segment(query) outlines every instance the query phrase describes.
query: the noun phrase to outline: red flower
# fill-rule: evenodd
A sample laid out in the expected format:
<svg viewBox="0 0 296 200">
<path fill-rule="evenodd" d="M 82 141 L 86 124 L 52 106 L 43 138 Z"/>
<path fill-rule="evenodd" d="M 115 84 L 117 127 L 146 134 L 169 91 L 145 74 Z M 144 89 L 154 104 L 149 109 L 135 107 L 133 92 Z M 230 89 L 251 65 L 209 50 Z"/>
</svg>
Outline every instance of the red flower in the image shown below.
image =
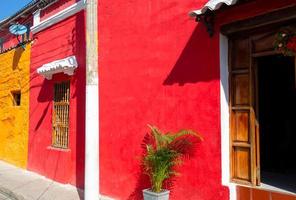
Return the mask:
<svg viewBox="0 0 296 200">
<path fill-rule="evenodd" d="M 291 38 L 290 39 L 287 44 L 287 49 L 292 50 L 290 51 L 296 52 L 296 37 L 295 36 Z"/>
</svg>

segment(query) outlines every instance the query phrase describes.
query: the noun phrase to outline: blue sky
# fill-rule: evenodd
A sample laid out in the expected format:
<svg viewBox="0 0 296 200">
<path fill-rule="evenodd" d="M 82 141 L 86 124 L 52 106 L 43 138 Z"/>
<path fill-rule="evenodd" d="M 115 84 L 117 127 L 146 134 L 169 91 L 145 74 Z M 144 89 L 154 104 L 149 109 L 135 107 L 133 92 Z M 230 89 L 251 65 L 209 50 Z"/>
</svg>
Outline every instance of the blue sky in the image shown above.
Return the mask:
<svg viewBox="0 0 296 200">
<path fill-rule="evenodd" d="M 16 12 L 23 7 L 32 0 L 0 0 L 1 1 L 0 8 L 0 21 L 5 18 L 10 16 Z"/>
</svg>

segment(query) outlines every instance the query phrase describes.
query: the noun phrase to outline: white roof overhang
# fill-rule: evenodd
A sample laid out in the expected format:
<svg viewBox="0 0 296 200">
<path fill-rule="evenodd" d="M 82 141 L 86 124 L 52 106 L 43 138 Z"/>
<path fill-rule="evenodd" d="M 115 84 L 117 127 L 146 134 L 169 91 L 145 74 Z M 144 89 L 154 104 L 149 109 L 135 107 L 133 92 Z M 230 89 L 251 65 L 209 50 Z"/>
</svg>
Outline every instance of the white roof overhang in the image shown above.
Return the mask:
<svg viewBox="0 0 296 200">
<path fill-rule="evenodd" d="M 78 66 L 77 61 L 75 56 L 71 56 L 69 57 L 51 62 L 43 65 L 37 69 L 37 73 L 43 76 L 47 79 L 49 80 L 52 79 L 53 74 L 59 73 L 63 73 L 69 75 L 73 75 L 75 70 Z"/>
<path fill-rule="evenodd" d="M 224 4 L 230 6 L 235 4 L 239 1 L 237 0 L 209 0 L 201 9 L 192 11 L 188 14 L 192 17 L 197 17 L 197 16 L 205 14 L 208 10 L 213 11 L 217 10 Z"/>
</svg>

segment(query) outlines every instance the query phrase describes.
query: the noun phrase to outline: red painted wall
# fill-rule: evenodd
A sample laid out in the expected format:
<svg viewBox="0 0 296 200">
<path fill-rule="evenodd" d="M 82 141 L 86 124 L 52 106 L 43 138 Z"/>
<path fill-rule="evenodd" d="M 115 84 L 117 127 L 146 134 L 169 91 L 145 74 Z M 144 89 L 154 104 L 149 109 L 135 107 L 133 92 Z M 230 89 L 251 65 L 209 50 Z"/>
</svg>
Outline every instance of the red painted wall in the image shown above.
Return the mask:
<svg viewBox="0 0 296 200">
<path fill-rule="evenodd" d="M 84 177 L 84 133 L 85 125 L 84 121 L 85 111 L 85 20 L 84 11 L 75 15 L 34 35 L 34 42 L 32 46 L 31 54 L 30 111 L 29 140 L 29 148 L 28 169 L 39 173 L 54 180 L 64 183 L 69 183 L 82 188 Z M 57 81 L 71 79 L 70 92 L 71 97 L 70 102 L 70 132 L 69 130 L 70 139 L 69 150 L 60 150 L 51 148 L 52 129 L 53 89 L 53 84 Z M 61 74 L 54 75 L 52 80 L 47 80 L 36 72 L 36 69 L 44 64 L 56 60 L 61 59 L 75 54 L 78 62 L 78 68 L 73 76 Z"/>
<path fill-rule="evenodd" d="M 221 186 L 221 179 L 220 102 L 219 79 L 219 36 L 217 32 L 212 39 L 207 34 L 204 25 L 196 23 L 186 15 L 189 11 L 199 8 L 206 1 L 189 0 L 180 2 L 175 0 L 143 1 L 132 0 L 128 1 L 120 0 L 115 1 L 105 0 L 100 0 L 98 9 L 99 17 L 99 62 L 100 84 L 100 192 L 116 199 L 142 199 L 141 190 L 149 187 L 147 179 L 140 175 L 139 158 L 142 152 L 141 145 L 144 135 L 148 132 L 147 123 L 156 125 L 165 131 L 186 128 L 190 128 L 200 132 L 205 138 L 204 142 L 200 143 L 193 159 L 186 161 L 181 170 L 181 176 L 176 178 L 171 196 L 171 200 L 229 200 L 229 193 L 228 188 Z M 222 24 L 260 14 L 295 2 L 295 0 L 277 1 L 260 0 L 240 6 L 234 7 L 225 13 L 220 13 L 216 23 L 216 31 Z"/>
<path fill-rule="evenodd" d="M 81 0 L 60 0 L 55 3 L 46 8 L 47 9 L 41 10 L 41 14 L 40 15 L 41 21 L 46 19 L 59 12 L 63 10 L 77 2 Z"/>
<path fill-rule="evenodd" d="M 8 30 L 4 30 L 6 31 L 1 31 L 0 34 L 0 38 L 4 39 L 3 40 L 3 51 L 4 51 L 10 48 L 14 47 L 19 43 L 16 36 L 11 34 Z M 18 36 L 20 40 L 21 42 L 22 40 L 22 36 Z"/>
<path fill-rule="evenodd" d="M 199 144 L 194 158 L 185 162 L 181 170 L 181 176 L 176 178 L 171 196 L 171 200 L 201 200 L 228 199 L 228 188 L 221 186 L 221 171 L 219 107 L 219 41 L 217 36 L 209 38 L 204 26 L 197 26 L 195 22 L 188 17 L 188 12 L 199 7 L 202 3 L 190 0 L 183 2 L 174 0 L 144 1 L 132 0 L 128 1 L 120 0 L 116 1 L 102 0 L 99 6 L 99 62 L 100 86 L 100 193 L 119 199 L 142 199 L 141 190 L 150 186 L 140 174 L 139 161 L 142 152 L 141 145 L 144 135 L 149 131 L 146 124 L 153 124 L 165 131 L 171 130 L 175 131 L 182 128 L 189 128 L 200 132 L 205 138 L 204 142 Z"/>
</svg>

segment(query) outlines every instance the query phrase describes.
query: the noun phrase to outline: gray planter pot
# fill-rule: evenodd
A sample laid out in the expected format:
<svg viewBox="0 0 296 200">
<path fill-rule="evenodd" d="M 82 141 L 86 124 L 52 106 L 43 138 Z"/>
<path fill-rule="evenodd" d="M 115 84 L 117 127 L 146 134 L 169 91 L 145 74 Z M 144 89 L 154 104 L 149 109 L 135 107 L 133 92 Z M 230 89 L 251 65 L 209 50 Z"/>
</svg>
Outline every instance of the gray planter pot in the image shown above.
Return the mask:
<svg viewBox="0 0 296 200">
<path fill-rule="evenodd" d="M 149 189 L 145 189 L 144 191 L 143 189 L 143 194 L 144 200 L 169 200 L 169 195 L 170 191 L 166 190 L 162 191 L 164 192 L 158 193 L 153 192 Z"/>
</svg>

